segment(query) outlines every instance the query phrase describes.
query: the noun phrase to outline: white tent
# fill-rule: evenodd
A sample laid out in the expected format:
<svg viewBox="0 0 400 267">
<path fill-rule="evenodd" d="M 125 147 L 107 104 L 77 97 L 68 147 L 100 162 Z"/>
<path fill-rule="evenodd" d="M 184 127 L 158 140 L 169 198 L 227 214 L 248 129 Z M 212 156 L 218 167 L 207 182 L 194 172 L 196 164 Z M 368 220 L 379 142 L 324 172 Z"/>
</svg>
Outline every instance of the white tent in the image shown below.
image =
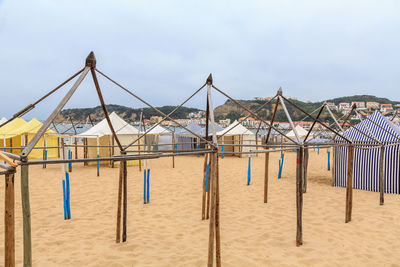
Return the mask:
<svg viewBox="0 0 400 267">
<path fill-rule="evenodd" d="M 296 131 L 299 137 L 300 138 L 305 137 L 307 135 L 308 131 L 304 129 L 304 128 L 299 125 L 298 124 L 295 128 Z M 286 134 L 286 136 L 292 139 L 296 139 L 296 136 L 293 130 L 290 131 L 290 132 Z"/>
<path fill-rule="evenodd" d="M 119 148 L 110 146 L 117 146 L 117 143 L 112 136 L 112 133 L 106 119 L 103 120 L 88 130 L 78 135 L 79 137 L 83 137 L 85 142 L 88 146 L 84 152 L 85 158 L 108 157 L 120 154 Z M 121 118 L 114 112 L 109 115 L 109 116 L 114 129 L 122 146 L 125 146 L 129 144 L 137 138 L 139 134 L 139 130 L 132 126 Z M 132 146 L 132 150 L 138 150 L 138 146 Z M 136 142 L 135 145 L 140 143 Z M 140 142 L 141 145 L 144 142 Z M 94 147 L 89 147 L 91 146 L 96 146 Z"/>
<path fill-rule="evenodd" d="M 6 122 L 7 121 L 9 121 L 4 117 L 3 116 L 0 120 L 0 125 Z"/>
<path fill-rule="evenodd" d="M 159 125 L 158 125 L 155 127 L 146 134 L 151 135 L 167 134 L 170 134 L 171 132 L 171 131 Z"/>
<path fill-rule="evenodd" d="M 150 130 L 146 135 L 145 141 L 146 141 L 147 150 L 171 150 L 172 148 L 172 132 L 169 130 L 159 125 L 157 125 L 157 126 Z"/>
<path fill-rule="evenodd" d="M 251 147 L 229 146 L 232 145 L 256 145 L 256 138 L 255 134 L 235 120 L 233 123 L 226 128 L 218 132 L 217 131 L 218 140 L 221 144 L 220 149 L 222 152 L 222 145 L 224 148 L 224 152 L 248 152 L 255 149 L 255 147 Z M 231 154 L 233 155 L 244 156 L 248 155 L 242 154 Z"/>
</svg>

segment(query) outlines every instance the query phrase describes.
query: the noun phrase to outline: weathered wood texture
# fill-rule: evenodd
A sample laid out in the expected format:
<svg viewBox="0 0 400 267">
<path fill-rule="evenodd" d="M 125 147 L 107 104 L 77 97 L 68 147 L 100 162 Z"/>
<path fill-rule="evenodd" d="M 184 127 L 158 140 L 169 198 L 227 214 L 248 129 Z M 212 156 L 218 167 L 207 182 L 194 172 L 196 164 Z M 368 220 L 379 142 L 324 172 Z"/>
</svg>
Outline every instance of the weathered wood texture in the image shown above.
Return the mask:
<svg viewBox="0 0 400 267">
<path fill-rule="evenodd" d="M 215 229 L 216 209 L 216 194 L 217 188 L 216 167 L 216 162 L 215 158 L 217 157 L 216 153 L 212 153 L 211 155 L 210 153 L 211 163 L 211 171 L 212 175 L 210 175 L 211 181 L 212 179 L 210 191 L 211 191 L 211 207 L 210 211 L 209 230 L 209 235 L 208 256 L 208 267 L 212 267 L 213 265 L 214 248 L 215 234 Z"/>
<path fill-rule="evenodd" d="M 202 192 L 202 220 L 205 220 L 205 216 L 206 198 L 206 185 L 207 179 L 206 181 L 207 163 L 207 155 L 209 154 L 205 154 L 204 157 L 203 174 Z"/>
<path fill-rule="evenodd" d="M 120 162 L 120 169 L 118 183 L 118 187 L 117 206 L 117 216 L 116 235 L 116 243 L 120 243 L 121 231 L 121 221 L 122 201 L 122 194 L 123 188 L 122 190 L 123 185 L 124 175 L 124 170 L 122 162 Z"/>
<path fill-rule="evenodd" d="M 303 147 L 299 146 L 297 150 L 296 179 L 296 199 L 297 221 L 296 242 L 296 246 L 300 246 L 303 244 L 302 233 L 302 217 L 303 197 L 303 184 L 302 180 L 303 170 L 302 172 L 303 164 L 304 155 L 303 157 L 304 150 L 303 152 Z"/>
<path fill-rule="evenodd" d="M 267 203 L 268 201 L 268 178 L 269 166 L 269 152 L 265 153 L 265 165 L 264 182 L 264 203 Z"/>
<path fill-rule="evenodd" d="M 215 164 L 216 174 L 216 213 L 215 220 L 216 240 L 216 265 L 217 267 L 221 267 L 221 248 L 220 227 L 220 207 L 219 186 L 219 161 L 217 153 L 215 156 L 216 160 L 215 159 L 216 166 Z"/>
<path fill-rule="evenodd" d="M 23 243 L 24 263 L 24 267 L 32 266 L 32 258 L 31 235 L 31 217 L 30 208 L 29 185 L 29 165 L 21 165 L 21 195 L 22 201 L 23 223 Z"/>
<path fill-rule="evenodd" d="M 123 221 L 122 240 L 124 242 L 126 242 L 127 238 L 127 162 L 124 160 L 119 163 L 123 165 Z"/>
<path fill-rule="evenodd" d="M 384 146 L 381 146 L 380 153 L 379 170 L 380 192 L 380 205 L 383 205 L 384 203 L 384 191 L 385 187 L 384 182 L 384 153 L 385 149 Z"/>
<path fill-rule="evenodd" d="M 347 170 L 347 174 L 346 195 L 346 204 L 345 219 L 345 223 L 347 223 L 351 221 L 352 211 L 352 206 L 353 196 L 352 192 L 353 188 L 353 165 L 354 147 L 350 145 L 348 148 L 348 155 Z"/>
<path fill-rule="evenodd" d="M 14 173 L 5 175 L 5 214 L 4 212 L 5 220 L 5 232 L 4 236 L 5 244 L 5 267 L 11 267 L 15 266 L 15 229 L 14 200 Z"/>
</svg>

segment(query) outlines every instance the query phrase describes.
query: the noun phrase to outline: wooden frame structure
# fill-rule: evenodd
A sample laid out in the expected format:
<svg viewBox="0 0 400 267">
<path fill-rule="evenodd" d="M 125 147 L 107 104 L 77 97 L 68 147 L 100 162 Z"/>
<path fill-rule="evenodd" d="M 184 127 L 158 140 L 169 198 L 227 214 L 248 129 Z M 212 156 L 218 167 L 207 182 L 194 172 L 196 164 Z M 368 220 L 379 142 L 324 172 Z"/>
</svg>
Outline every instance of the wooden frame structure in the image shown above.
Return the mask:
<svg viewBox="0 0 400 267">
<path fill-rule="evenodd" d="M 29 165 L 52 164 L 60 164 L 72 162 L 109 161 L 121 161 L 118 183 L 116 233 L 116 243 L 125 242 L 127 238 L 127 160 L 142 160 L 159 158 L 201 154 L 205 155 L 204 166 L 209 164 L 210 168 L 208 183 L 209 189 L 206 193 L 206 186 L 205 171 L 203 178 L 202 207 L 202 219 L 209 219 L 208 266 L 213 266 L 215 260 L 217 266 L 221 266 L 220 208 L 219 195 L 219 166 L 218 139 L 216 132 L 212 94 L 212 89 L 231 100 L 248 113 L 247 117 L 252 116 L 269 126 L 265 144 L 259 145 L 249 145 L 257 149 L 245 153 L 260 153 L 265 154 L 264 188 L 263 199 L 264 203 L 268 203 L 268 185 L 269 153 L 290 150 L 297 150 L 296 165 L 296 210 L 297 217 L 296 246 L 303 245 L 302 227 L 302 218 L 303 196 L 307 187 L 306 177 L 307 171 L 308 149 L 316 146 L 307 140 L 314 127 L 318 123 L 335 136 L 339 136 L 348 143 L 344 144 L 352 151 L 355 145 L 345 135 L 342 128 L 334 116 L 334 120 L 339 130 L 334 129 L 318 120 L 324 107 L 329 108 L 324 104 L 320 109 L 315 117 L 305 111 L 287 98 L 283 96 L 281 87 L 271 100 L 263 104 L 258 110 L 275 100 L 274 111 L 271 120 L 267 121 L 259 117 L 256 112 L 250 110 L 221 90 L 214 86 L 211 73 L 205 83 L 188 98 L 167 115 L 106 75 L 96 68 L 96 59 L 92 51 L 86 59 L 85 67 L 43 97 L 14 115 L 7 123 L 29 112 L 38 104 L 74 78 L 78 77 L 74 84 L 46 120 L 43 125 L 19 156 L 10 153 L 0 152 L 0 159 L 6 163 L 0 163 L 1 173 L 5 175 L 6 186 L 5 203 L 5 266 L 15 266 L 14 205 L 14 178 L 17 166 L 21 165 L 21 189 L 23 220 L 23 232 L 24 266 L 32 266 L 32 256 L 29 187 Z M 90 71 L 103 112 L 116 143 L 120 151 L 120 155 L 104 158 L 65 159 L 43 161 L 37 160 L 28 160 L 28 156 L 39 140 L 75 92 Z M 163 116 L 162 120 L 155 124 L 126 146 L 122 146 L 110 120 L 97 76 L 98 73 L 125 92 Z M 194 135 L 207 145 L 204 149 L 198 149 L 187 151 L 163 151 L 152 153 L 144 151 L 133 154 L 128 149 L 155 127 L 165 120 L 170 120 Z M 206 126 L 205 137 L 197 135 L 172 118 L 170 116 L 202 90 L 207 87 Z M 273 129 L 284 137 L 287 137 L 282 131 L 273 126 L 279 104 L 281 105 L 296 136 L 296 140 L 288 139 L 291 144 L 268 144 L 269 137 Z M 300 138 L 295 128 L 294 124 L 286 107 L 286 102 L 304 114 L 313 121 L 311 128 L 304 139 Z M 345 222 L 349 222 L 351 218 L 352 206 L 352 169 L 348 168 L 347 178 Z M 352 167 L 353 153 L 349 153 L 348 164 Z M 208 135 L 209 126 L 212 130 L 211 141 Z M 331 147 L 339 144 L 324 144 L 324 147 Z M 270 149 L 273 147 L 279 147 L 279 149 Z"/>
</svg>

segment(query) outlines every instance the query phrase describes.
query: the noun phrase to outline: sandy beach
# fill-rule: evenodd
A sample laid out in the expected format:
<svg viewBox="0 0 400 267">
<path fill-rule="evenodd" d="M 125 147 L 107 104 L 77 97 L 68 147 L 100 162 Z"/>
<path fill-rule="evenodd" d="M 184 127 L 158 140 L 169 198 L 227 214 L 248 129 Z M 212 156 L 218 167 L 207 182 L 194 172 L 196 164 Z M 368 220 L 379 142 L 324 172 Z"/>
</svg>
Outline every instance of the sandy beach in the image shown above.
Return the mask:
<svg viewBox="0 0 400 267">
<path fill-rule="evenodd" d="M 138 166 L 128 167 L 128 208 L 127 243 L 115 244 L 117 204 L 118 168 L 101 167 L 101 176 L 96 178 L 96 166 L 84 167 L 82 163 L 74 165 L 71 175 L 71 220 L 65 222 L 63 214 L 61 167 L 57 165 L 48 166 L 44 169 L 40 166 L 30 166 L 30 185 L 33 255 L 33 266 L 206 266 L 209 222 L 201 220 L 201 204 L 203 157 L 188 156 L 176 158 L 176 166 L 173 170 L 170 158 L 151 160 L 150 204 L 143 205 L 143 173 L 138 171 Z M 385 194 L 385 206 L 379 206 L 379 193 L 354 190 L 352 222 L 344 224 L 345 189 L 333 187 L 331 172 L 326 170 L 327 154 L 322 148 L 320 154 L 311 150 L 308 172 L 308 190 L 304 197 L 303 222 L 303 247 L 295 247 L 296 222 L 295 181 L 295 153 L 286 153 L 282 179 L 277 179 L 279 153 L 270 153 L 270 176 L 268 205 L 263 203 L 264 156 L 260 155 L 252 159 L 252 179 L 250 187 L 246 185 L 247 173 L 247 158 L 226 157 L 220 160 L 221 253 L 222 266 L 400 266 L 400 196 Z M 16 242 L 16 265 L 22 266 L 22 220 L 20 186 L 20 169 L 18 169 L 15 182 Z M 0 186 L 0 197 L 3 201 L 0 217 L 4 218 L 4 181 Z M 4 234 L 0 239 L 0 263 L 4 263 Z M 0 227 L 4 229 L 4 220 L 0 220 Z"/>
</svg>

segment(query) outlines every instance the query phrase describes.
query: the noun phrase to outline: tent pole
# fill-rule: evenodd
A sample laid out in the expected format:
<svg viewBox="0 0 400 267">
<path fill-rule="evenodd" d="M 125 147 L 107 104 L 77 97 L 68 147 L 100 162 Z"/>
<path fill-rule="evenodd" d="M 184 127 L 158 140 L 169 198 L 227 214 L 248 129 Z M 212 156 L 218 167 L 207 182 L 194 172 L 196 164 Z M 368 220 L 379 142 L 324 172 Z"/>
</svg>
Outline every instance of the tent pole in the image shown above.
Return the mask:
<svg viewBox="0 0 400 267">
<path fill-rule="evenodd" d="M 352 198 L 353 198 L 352 194 L 353 184 L 352 186 L 353 174 L 353 164 L 354 148 L 351 144 L 348 148 L 348 155 L 347 170 L 347 174 L 346 195 L 346 210 L 345 223 L 347 223 L 351 221 L 352 209 Z"/>
<path fill-rule="evenodd" d="M 31 237 L 31 216 L 30 209 L 29 186 L 29 165 L 21 165 L 21 195 L 22 201 L 23 223 L 23 238 L 24 266 L 27 267 L 32 266 L 32 260 Z"/>
<path fill-rule="evenodd" d="M 302 168 L 304 167 L 303 164 L 304 155 L 302 146 L 299 146 L 297 150 L 296 181 L 296 198 L 297 220 L 296 242 L 296 246 L 300 246 L 303 244 L 302 233 L 302 217 L 303 197 L 303 185 L 302 178 L 303 172 Z"/>
<path fill-rule="evenodd" d="M 383 205 L 384 203 L 384 191 L 385 187 L 384 182 L 384 155 L 385 149 L 383 145 L 382 145 L 380 149 L 380 154 L 379 171 L 380 191 L 380 205 Z"/>
<path fill-rule="evenodd" d="M 15 222 L 14 207 L 15 203 L 14 198 L 14 181 L 15 171 L 5 174 L 5 214 L 4 212 L 5 220 L 5 265 L 3 265 L 7 267 L 11 267 L 15 266 Z"/>
</svg>

